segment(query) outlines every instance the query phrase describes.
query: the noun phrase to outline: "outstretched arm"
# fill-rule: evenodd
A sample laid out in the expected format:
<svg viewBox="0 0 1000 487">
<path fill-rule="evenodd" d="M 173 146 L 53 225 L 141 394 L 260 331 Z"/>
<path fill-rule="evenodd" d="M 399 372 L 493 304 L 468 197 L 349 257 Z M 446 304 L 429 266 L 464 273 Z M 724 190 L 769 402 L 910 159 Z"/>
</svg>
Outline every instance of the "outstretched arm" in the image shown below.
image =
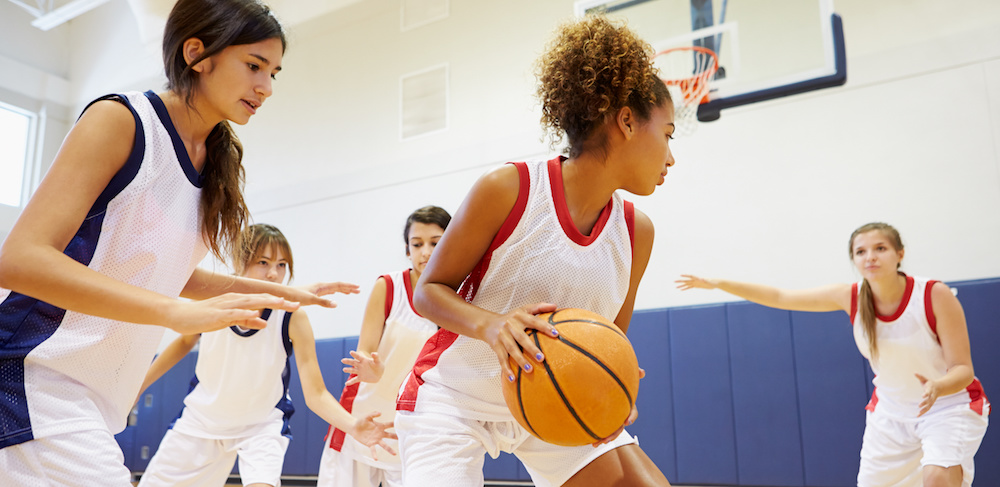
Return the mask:
<svg viewBox="0 0 1000 487">
<path fill-rule="evenodd" d="M 445 329 L 486 342 L 496 354 L 505 377 L 512 382 L 514 375 L 508 362 L 508 356 L 526 371 L 531 372 L 525 353 L 540 361 L 545 358 L 523 330 L 529 327 L 551 336 L 556 336 L 555 328 L 534 315 L 555 310 L 557 305 L 549 303 L 528 304 L 503 315 L 488 311 L 467 302 L 455 292 L 487 251 L 494 237 L 515 205 L 520 184 L 517 167 L 506 165 L 488 173 L 478 180 L 453 218 L 430 260 L 418 283 L 414 297 L 414 305 L 422 315 Z"/>
<path fill-rule="evenodd" d="M 920 408 L 919 415 L 927 413 L 939 397 L 960 392 L 971 384 L 974 378 L 974 372 L 971 356 L 969 339 L 964 311 L 959 301 L 945 283 L 934 283 L 931 293 L 932 305 L 937 325 L 936 329 L 948 369 L 945 375 L 937 379 L 931 380 L 919 374 L 915 376 L 925 388 Z"/>
<path fill-rule="evenodd" d="M 330 308 L 337 307 L 336 303 L 329 299 L 322 297 L 333 293 L 350 294 L 356 294 L 360 292 L 359 287 L 355 284 L 341 282 L 324 282 L 303 286 L 291 286 L 255 279 L 216 273 L 199 267 L 194 272 L 181 293 L 182 297 L 199 300 L 209 299 L 227 293 L 254 294 L 262 293 L 280 297 L 304 305 L 318 305 Z"/>
<path fill-rule="evenodd" d="M 137 397 L 141 397 L 143 391 L 154 383 L 188 354 L 200 338 L 200 334 L 194 334 L 190 335 L 182 335 L 178 337 L 165 348 L 155 359 L 148 370 L 141 388 Z"/>
<path fill-rule="evenodd" d="M 300 311 L 293 314 L 289 326 L 289 335 L 292 341 L 295 357 L 303 392 L 307 407 L 333 426 L 347 433 L 363 444 L 370 447 L 373 458 L 377 458 L 375 446 L 379 446 L 394 455 L 395 451 L 385 443 L 385 439 L 396 439 L 396 434 L 386 430 L 392 428 L 392 423 L 382 423 L 373 420 L 379 413 L 373 413 L 363 418 L 354 418 L 327 390 L 317 361 L 314 336 L 306 313 Z"/>
<path fill-rule="evenodd" d="M 0 251 L 0 286 L 38 299 L 64 309 L 124 322 L 165 326 L 183 334 L 212 330 L 235 324 L 253 328 L 265 327 L 257 310 L 267 308 L 294 310 L 298 305 L 273 296 L 248 296 L 222 299 L 206 303 L 191 303 L 122 282 L 95 271 L 66 255 L 64 251 L 80 227 L 92 206 L 114 176 L 124 165 L 132 149 L 136 128 L 130 109 L 115 101 L 98 101 L 88 108 L 67 136 L 49 171 L 10 232 Z"/>
<path fill-rule="evenodd" d="M 342 359 L 342 363 L 347 366 L 342 371 L 352 375 L 345 384 L 352 385 L 359 382 L 366 382 L 373 383 L 378 381 L 384 371 L 384 365 L 381 361 L 376 351 L 380 343 L 385 323 L 385 307 L 388 287 L 384 277 L 379 277 L 374 285 L 366 307 L 357 350 L 350 352 L 351 357 Z"/>
<path fill-rule="evenodd" d="M 718 279 L 710 279 L 702 278 L 692 275 L 683 275 L 676 281 L 678 289 L 685 290 L 697 288 L 704 289 L 719 289 L 734 295 L 765 306 L 786 310 L 820 312 L 841 310 L 850 313 L 851 295 L 851 284 L 836 284 L 804 290 L 788 290 L 759 284 Z"/>
</svg>

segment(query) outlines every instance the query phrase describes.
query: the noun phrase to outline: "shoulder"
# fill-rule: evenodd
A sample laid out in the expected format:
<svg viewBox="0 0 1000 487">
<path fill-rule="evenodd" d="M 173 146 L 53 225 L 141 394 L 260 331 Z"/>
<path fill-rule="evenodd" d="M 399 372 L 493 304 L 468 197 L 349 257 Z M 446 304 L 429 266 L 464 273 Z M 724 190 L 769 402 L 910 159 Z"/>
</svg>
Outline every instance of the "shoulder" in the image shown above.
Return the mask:
<svg viewBox="0 0 1000 487">
<path fill-rule="evenodd" d="M 652 220 L 643 212 L 636 208 L 634 208 L 634 225 L 636 238 L 637 242 L 647 239 L 651 241 L 654 235 L 654 226 Z"/>
<path fill-rule="evenodd" d="M 498 194 L 507 194 L 512 193 L 516 195 L 519 190 L 521 182 L 521 171 L 516 164 L 505 164 L 496 168 L 492 169 L 482 176 L 476 184 L 476 190 Z"/>
</svg>

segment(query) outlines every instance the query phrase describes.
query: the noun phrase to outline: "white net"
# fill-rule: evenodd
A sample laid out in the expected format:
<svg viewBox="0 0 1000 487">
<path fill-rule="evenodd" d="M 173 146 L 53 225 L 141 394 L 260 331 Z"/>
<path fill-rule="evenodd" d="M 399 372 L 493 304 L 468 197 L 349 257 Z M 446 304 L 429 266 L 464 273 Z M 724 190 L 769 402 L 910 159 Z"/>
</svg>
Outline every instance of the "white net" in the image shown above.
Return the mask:
<svg viewBox="0 0 1000 487">
<path fill-rule="evenodd" d="M 654 64 L 660 71 L 660 76 L 666 84 L 674 102 L 675 110 L 675 134 L 686 135 L 694 132 L 698 126 L 697 113 L 698 105 L 707 101 L 710 81 L 716 72 L 718 63 L 715 53 L 708 49 L 696 46 L 689 46 L 664 50 L 654 56 Z"/>
</svg>

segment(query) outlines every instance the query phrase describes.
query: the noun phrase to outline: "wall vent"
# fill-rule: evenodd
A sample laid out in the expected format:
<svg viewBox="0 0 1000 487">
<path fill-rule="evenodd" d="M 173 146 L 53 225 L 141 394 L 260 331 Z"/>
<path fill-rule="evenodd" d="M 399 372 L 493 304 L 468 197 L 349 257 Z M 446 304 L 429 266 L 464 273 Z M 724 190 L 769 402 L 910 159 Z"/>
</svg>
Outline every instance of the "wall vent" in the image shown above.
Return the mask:
<svg viewBox="0 0 1000 487">
<path fill-rule="evenodd" d="M 402 0 L 401 11 L 401 31 L 405 31 L 449 17 L 449 0 Z"/>
<path fill-rule="evenodd" d="M 402 141 L 420 136 L 442 131 L 448 129 L 448 64 L 431 67 L 417 72 L 403 75 L 400 80 L 400 135 Z"/>
</svg>

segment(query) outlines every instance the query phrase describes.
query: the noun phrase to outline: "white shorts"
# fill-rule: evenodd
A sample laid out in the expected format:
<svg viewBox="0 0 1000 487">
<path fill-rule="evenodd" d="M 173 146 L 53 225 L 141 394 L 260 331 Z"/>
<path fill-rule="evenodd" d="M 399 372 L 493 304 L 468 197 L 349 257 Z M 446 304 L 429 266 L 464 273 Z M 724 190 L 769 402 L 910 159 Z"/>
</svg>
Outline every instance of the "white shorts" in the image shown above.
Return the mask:
<svg viewBox="0 0 1000 487">
<path fill-rule="evenodd" d="M 119 446 L 108 430 L 89 430 L 37 439 L 0 449 L 0 486 L 66 486 L 95 485 L 117 487 L 131 487 L 131 474 L 124 464 L 124 457 Z"/>
<path fill-rule="evenodd" d="M 243 484 L 263 483 L 279 487 L 285 453 L 289 442 L 287 437 L 270 432 L 237 439 L 207 439 L 184 434 L 171 429 L 165 435 L 137 485 L 144 487 L 171 487 L 213 485 L 224 485 L 238 457 L 240 476 Z"/>
<path fill-rule="evenodd" d="M 484 422 L 438 414 L 397 411 L 394 425 L 399 439 L 399 451 L 403 465 L 403 478 L 406 485 L 426 485 L 457 486 L 484 485 L 484 453 L 496 459 L 501 451 L 512 453 L 523 463 L 536 487 L 560 486 L 591 462 L 605 453 L 621 446 L 637 443 L 635 439 L 624 431 L 612 442 L 598 446 L 563 447 L 547 443 L 531 435 L 514 420 L 501 422 Z"/>
<path fill-rule="evenodd" d="M 873 412 L 867 411 L 858 479 L 858 487 L 879 486 L 906 487 L 922 485 L 922 467 L 929 465 L 944 467 L 961 466 L 963 470 L 963 487 L 971 486 L 974 476 L 974 457 L 984 437 L 988 423 L 988 409 L 981 415 L 965 406 L 943 410 L 919 418 L 900 419 Z"/>
<path fill-rule="evenodd" d="M 402 470 L 381 469 L 353 459 L 349 456 L 329 447 L 329 443 L 324 441 L 323 449 L 316 487 L 380 487 L 402 487 Z"/>
</svg>

